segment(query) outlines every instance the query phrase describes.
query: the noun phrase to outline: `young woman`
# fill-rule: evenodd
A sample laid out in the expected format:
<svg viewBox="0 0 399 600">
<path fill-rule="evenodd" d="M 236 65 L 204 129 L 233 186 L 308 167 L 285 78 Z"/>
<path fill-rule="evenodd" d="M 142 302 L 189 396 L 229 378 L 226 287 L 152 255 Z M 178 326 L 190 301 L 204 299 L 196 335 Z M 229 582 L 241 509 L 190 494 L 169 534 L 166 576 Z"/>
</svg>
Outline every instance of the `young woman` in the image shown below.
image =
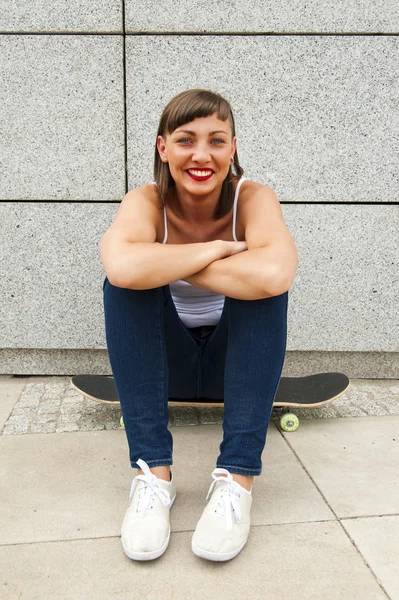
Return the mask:
<svg viewBox="0 0 399 600">
<path fill-rule="evenodd" d="M 261 474 L 261 458 L 274 399 L 281 374 L 285 353 L 288 291 L 293 282 L 297 266 L 297 253 L 293 239 L 284 223 L 278 199 L 272 189 L 244 178 L 238 159 L 233 115 L 229 103 L 218 94 L 205 90 L 188 90 L 171 99 L 161 116 L 155 148 L 154 182 L 128 192 L 122 201 L 114 221 L 101 240 L 100 253 L 105 272 L 104 301 L 107 347 L 123 414 L 132 467 L 140 469 L 131 486 L 130 502 L 122 526 L 122 544 L 126 555 L 135 560 L 152 560 L 166 551 L 170 536 L 169 513 L 176 496 L 175 482 L 170 470 L 172 463 L 172 436 L 168 428 L 168 397 L 183 399 L 224 399 L 223 439 L 208 495 L 209 499 L 192 537 L 192 550 L 197 556 L 216 561 L 230 560 L 241 551 L 249 536 L 253 477 Z"/>
</svg>

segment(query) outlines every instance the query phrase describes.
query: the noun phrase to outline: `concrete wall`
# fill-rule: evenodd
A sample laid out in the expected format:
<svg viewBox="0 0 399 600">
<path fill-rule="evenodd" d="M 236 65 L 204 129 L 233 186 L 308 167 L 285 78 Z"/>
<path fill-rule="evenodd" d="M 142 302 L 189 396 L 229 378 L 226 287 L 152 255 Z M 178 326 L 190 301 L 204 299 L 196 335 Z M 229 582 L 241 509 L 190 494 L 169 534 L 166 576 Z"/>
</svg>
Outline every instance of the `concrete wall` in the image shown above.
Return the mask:
<svg viewBox="0 0 399 600">
<path fill-rule="evenodd" d="M 236 116 L 239 156 L 247 176 L 275 188 L 281 202 L 286 222 L 297 243 L 301 265 L 290 293 L 288 351 L 284 374 L 301 374 L 317 369 L 346 370 L 351 377 L 396 377 L 399 372 L 398 272 L 399 128 L 399 9 L 396 1 L 255 0 L 249 4 L 243 0 L 189 3 L 176 1 L 98 0 L 94 3 L 81 0 L 37 0 L 33 2 L 0 0 L 0 197 L 1 241 L 0 372 L 17 374 L 98 372 L 110 373 L 105 341 L 102 301 L 103 270 L 98 253 L 99 239 L 112 221 L 125 191 L 152 179 L 152 157 L 158 119 L 165 103 L 183 88 L 202 87 L 218 90 L 231 101 Z"/>
</svg>

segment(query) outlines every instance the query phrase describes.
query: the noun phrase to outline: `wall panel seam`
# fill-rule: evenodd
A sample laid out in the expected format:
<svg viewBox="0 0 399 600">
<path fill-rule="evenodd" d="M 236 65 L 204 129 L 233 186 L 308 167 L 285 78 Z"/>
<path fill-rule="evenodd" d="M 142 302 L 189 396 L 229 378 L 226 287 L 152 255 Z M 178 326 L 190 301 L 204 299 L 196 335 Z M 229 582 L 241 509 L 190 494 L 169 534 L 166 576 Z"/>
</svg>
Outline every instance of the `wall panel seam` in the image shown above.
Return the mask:
<svg viewBox="0 0 399 600">
<path fill-rule="evenodd" d="M 139 31 L 135 32 L 127 32 L 126 37 L 141 37 L 145 36 L 152 37 L 185 36 L 190 37 L 194 36 L 199 37 L 260 37 L 305 37 L 309 36 L 328 37 L 397 37 L 399 32 L 338 32 L 273 32 L 269 31 L 263 32 L 214 32 L 178 31 L 142 32 Z"/>
<path fill-rule="evenodd" d="M 125 7 L 125 0 L 122 0 L 122 29 L 123 33 L 122 42 L 123 64 L 123 91 L 124 113 L 124 163 L 125 185 L 125 194 L 129 191 L 128 182 L 128 142 L 127 119 L 127 68 L 126 45 L 126 30 Z"/>
<path fill-rule="evenodd" d="M 133 37 L 140 37 L 185 36 L 208 37 L 212 36 L 219 37 L 303 37 L 312 36 L 325 37 L 399 37 L 399 32 L 309 32 L 274 32 L 270 31 L 262 32 L 239 32 L 235 31 L 227 32 L 220 32 L 172 31 L 148 31 L 126 32 L 124 27 L 122 32 L 91 32 L 77 31 L 65 32 L 33 31 L 0 31 L 0 36 L 87 36 L 94 37 L 98 36 Z"/>
<path fill-rule="evenodd" d="M 59 200 L 57 199 L 42 199 L 0 199 L 0 203 L 5 204 L 32 203 L 36 204 L 40 203 L 63 204 L 93 204 L 97 205 L 102 204 L 115 204 L 121 202 L 121 199 L 108 200 L 78 199 Z M 286 200 L 279 200 L 280 204 L 289 205 L 298 205 L 302 206 L 315 205 L 330 206 L 334 205 L 345 206 L 349 205 L 354 206 L 399 206 L 399 202 L 395 201 L 391 202 L 375 201 L 371 202 L 341 201 L 308 201 Z"/>
</svg>

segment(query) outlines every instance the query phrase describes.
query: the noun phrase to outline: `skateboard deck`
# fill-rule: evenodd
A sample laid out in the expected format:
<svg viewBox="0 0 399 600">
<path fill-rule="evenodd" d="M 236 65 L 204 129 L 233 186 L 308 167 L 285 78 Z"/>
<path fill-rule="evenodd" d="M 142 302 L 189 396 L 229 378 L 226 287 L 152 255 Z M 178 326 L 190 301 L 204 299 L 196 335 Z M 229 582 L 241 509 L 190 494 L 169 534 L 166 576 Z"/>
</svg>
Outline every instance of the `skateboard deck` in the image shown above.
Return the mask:
<svg viewBox="0 0 399 600">
<path fill-rule="evenodd" d="M 333 401 L 345 393 L 350 384 L 348 377 L 341 373 L 320 373 L 302 377 L 281 377 L 274 403 L 274 407 L 299 408 L 313 408 L 322 406 Z M 101 403 L 114 405 L 119 404 L 118 393 L 112 376 L 94 375 L 74 375 L 71 380 L 72 385 L 82 394 L 88 398 Z M 211 407 L 223 406 L 223 399 L 219 400 L 200 399 L 184 400 L 169 398 L 168 402 L 169 406 Z M 280 425 L 287 431 L 294 431 L 298 426 L 299 422 L 295 414 L 287 413 L 281 418 Z"/>
</svg>

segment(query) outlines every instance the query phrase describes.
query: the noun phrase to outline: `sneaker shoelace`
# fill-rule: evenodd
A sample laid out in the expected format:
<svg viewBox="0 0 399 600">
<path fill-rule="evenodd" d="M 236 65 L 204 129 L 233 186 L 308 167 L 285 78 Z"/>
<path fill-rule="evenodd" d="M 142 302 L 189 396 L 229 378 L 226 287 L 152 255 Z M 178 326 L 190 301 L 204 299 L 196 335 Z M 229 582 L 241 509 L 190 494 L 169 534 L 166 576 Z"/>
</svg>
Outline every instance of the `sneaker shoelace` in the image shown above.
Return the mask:
<svg viewBox="0 0 399 600">
<path fill-rule="evenodd" d="M 138 493 L 139 502 L 138 500 L 137 512 L 145 511 L 149 508 L 155 495 L 159 498 L 164 506 L 170 506 L 171 501 L 169 492 L 158 486 L 158 479 L 150 470 L 147 464 L 142 459 L 138 459 L 137 463 L 144 473 L 136 476 L 133 480 L 131 487 L 129 498 L 130 502 L 132 498 L 139 481 L 145 482 L 145 485 Z"/>
<path fill-rule="evenodd" d="M 206 499 L 208 499 L 218 481 L 228 484 L 226 487 L 221 487 L 220 496 L 221 501 L 219 502 L 215 512 L 226 517 L 226 525 L 230 538 L 232 537 L 233 517 L 233 512 L 234 512 L 236 524 L 242 522 L 242 514 L 239 500 L 240 498 L 240 492 L 234 484 L 233 477 L 226 469 L 220 468 L 216 468 L 212 473 L 212 477 L 214 480 L 211 484 Z M 226 476 L 222 476 L 223 472 Z"/>
</svg>

